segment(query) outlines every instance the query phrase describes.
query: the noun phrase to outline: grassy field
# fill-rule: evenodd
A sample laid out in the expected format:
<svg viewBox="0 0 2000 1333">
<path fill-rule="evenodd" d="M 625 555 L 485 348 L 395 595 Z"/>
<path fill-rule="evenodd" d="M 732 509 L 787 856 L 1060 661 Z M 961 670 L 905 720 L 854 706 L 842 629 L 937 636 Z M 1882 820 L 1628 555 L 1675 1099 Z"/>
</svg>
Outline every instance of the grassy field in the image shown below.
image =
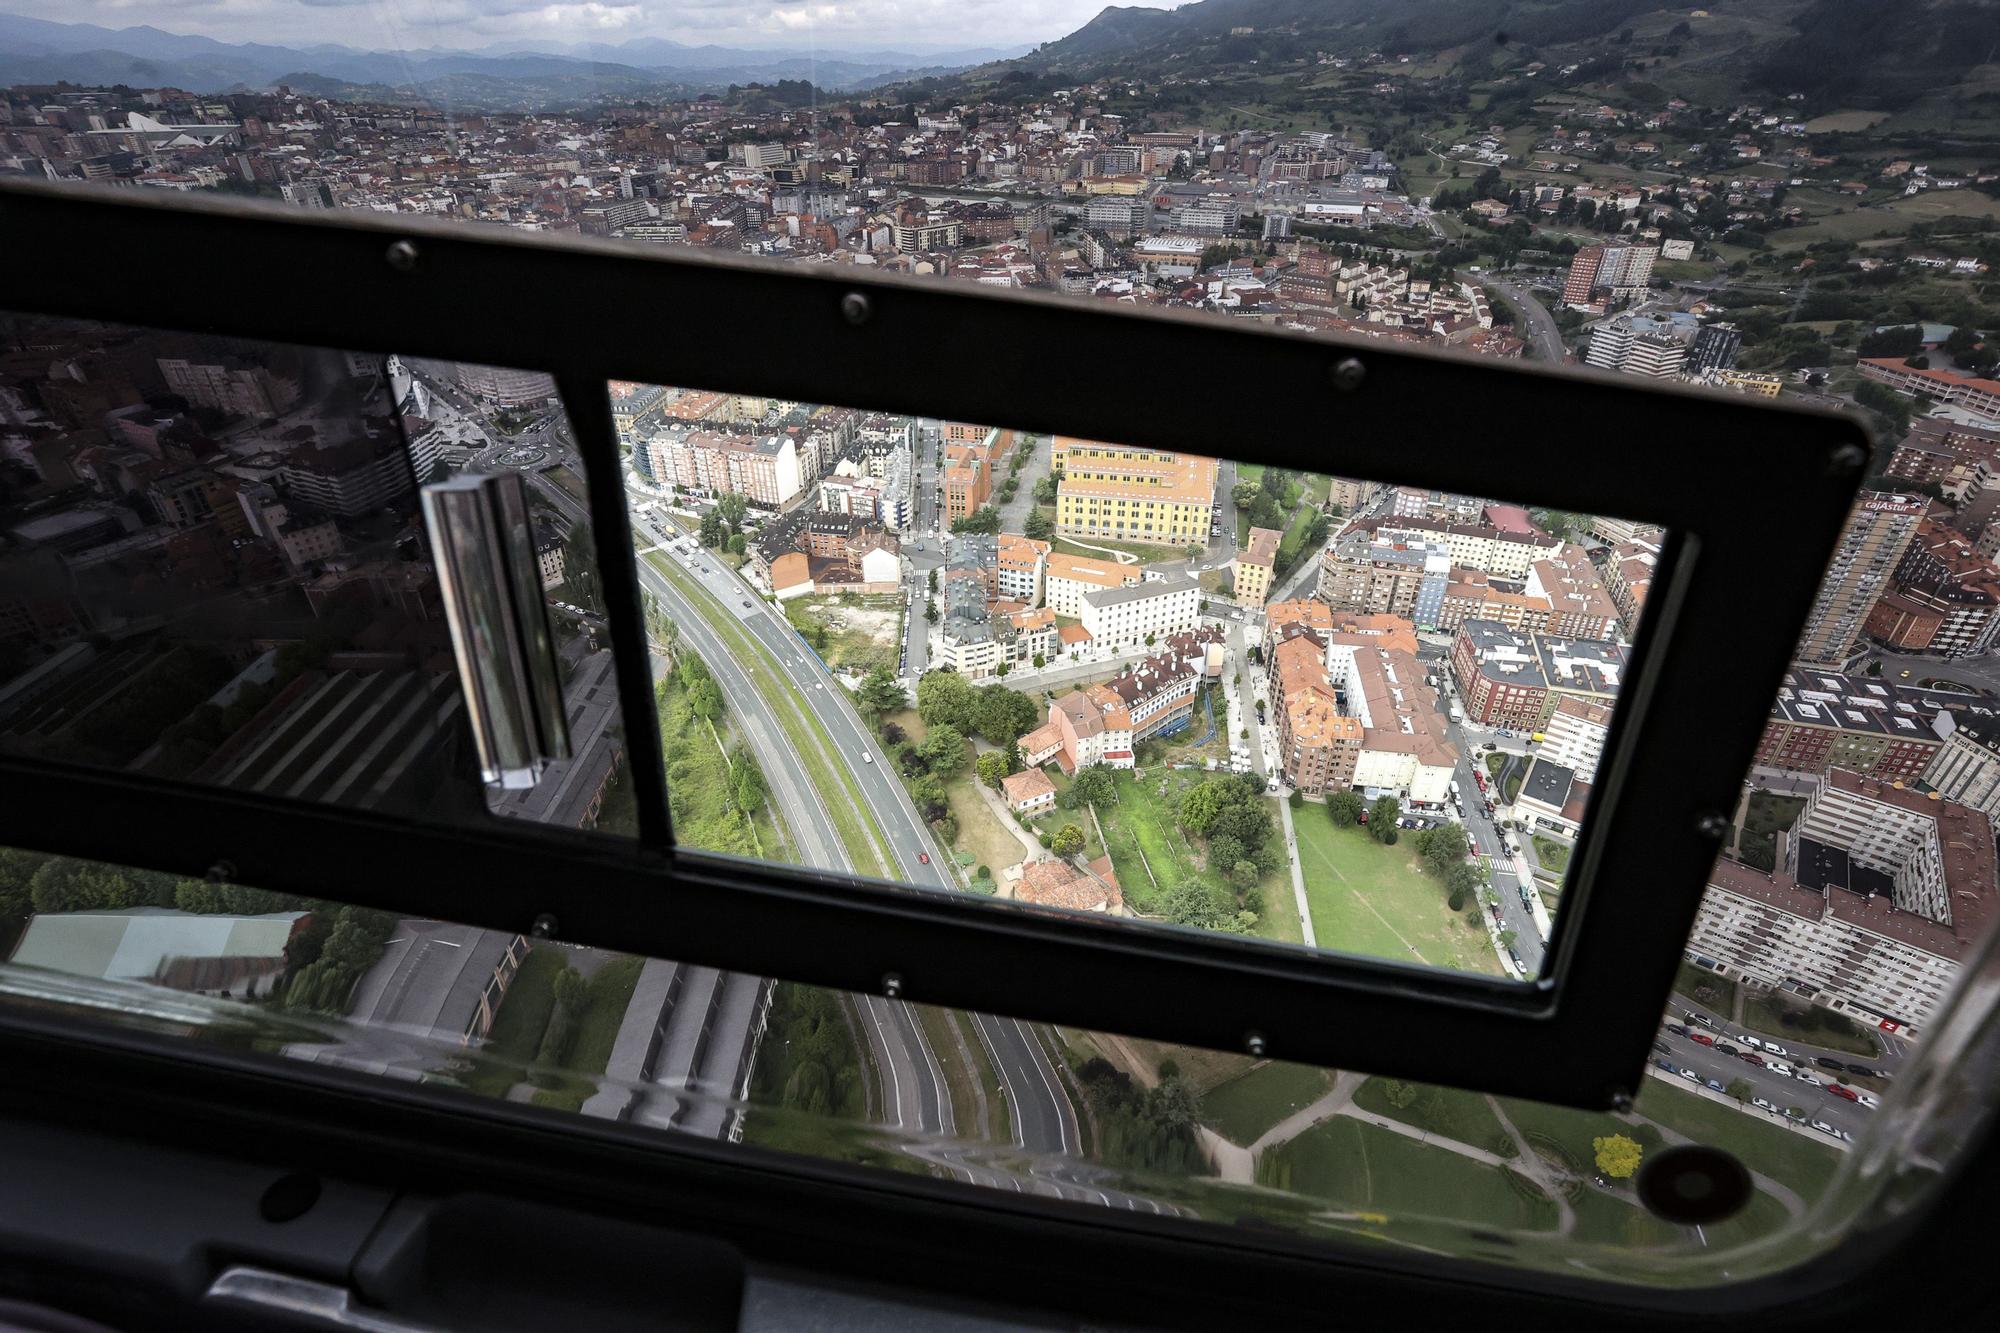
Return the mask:
<svg viewBox="0 0 2000 1333">
<path fill-rule="evenodd" d="M 1337 828 L 1321 811 L 1310 807 L 1295 813 L 1299 855 L 1317 940 L 1321 947 L 1500 976 L 1501 968 L 1483 929 L 1468 928 L 1461 916 L 1448 911 L 1443 886 L 1420 870 L 1414 847 L 1407 839 L 1394 846 L 1381 846 L 1363 828 Z"/>
<path fill-rule="evenodd" d="M 1559 876 L 1566 870 L 1571 854 L 1570 846 L 1536 834 L 1532 840 L 1537 859 L 1540 865 Z"/>
<path fill-rule="evenodd" d="M 1181 559 L 1186 555 L 1183 546 L 1118 541 L 1098 538 L 1086 538 L 1073 541 L 1058 537 L 1052 543 L 1052 552 L 1100 560 L 1113 559 L 1106 550 L 1127 552 L 1137 557 L 1140 564 Z"/>
<path fill-rule="evenodd" d="M 1889 118 L 1889 112 L 1858 110 L 1839 110 L 1818 116 L 1805 123 L 1804 127 L 1808 134 L 1845 133 L 1864 131 Z"/>
<path fill-rule="evenodd" d="M 847 594 L 835 596 L 812 596 L 790 599 L 782 605 L 787 621 L 803 632 L 829 667 L 867 671 L 880 667 L 893 671 L 897 667 L 902 601 L 897 594 L 875 595 Z M 826 631 L 823 644 L 811 638 L 822 628 Z"/>
<path fill-rule="evenodd" d="M 1673 989 L 1675 993 L 1725 1016 L 1734 1016 L 1736 983 L 1687 961 L 1683 961 L 1679 964 Z M 1705 998 L 1700 994 L 1702 990 L 1714 992 Z"/>
<path fill-rule="evenodd" d="M 699 849 L 774 860 L 792 859 L 778 825 L 775 811 L 768 801 L 754 820 L 746 820 L 731 798 L 731 768 L 715 732 L 694 714 L 676 677 L 671 675 L 660 683 L 656 699 L 668 781 L 669 802 L 677 841 Z M 737 761 L 755 764 L 755 760 L 743 751 Z"/>
<path fill-rule="evenodd" d="M 1635 1104 L 1636 1113 L 1705 1145 L 1733 1151 L 1748 1168 L 1794 1190 L 1809 1201 L 1817 1198 L 1825 1189 L 1841 1159 L 1841 1152 L 1752 1114 L 1746 1114 L 1654 1078 L 1646 1078 Z"/>
<path fill-rule="evenodd" d="M 1880 1054 L 1880 1046 L 1866 1029 L 1843 1016 L 1812 1006 L 1787 1004 L 1772 993 L 1759 991 L 1747 995 L 1744 1006 L 1744 1025 L 1754 1031 L 1782 1036 L 1787 1040 L 1850 1053 L 1870 1059 Z"/>
<path fill-rule="evenodd" d="M 1333 1209 L 1471 1219 L 1501 1230 L 1552 1230 L 1558 1221 L 1557 1206 L 1524 1180 L 1511 1184 L 1502 1168 L 1486 1165 L 1348 1117 L 1333 1117 L 1265 1155 L 1259 1161 L 1259 1183 L 1317 1196 Z"/>
<path fill-rule="evenodd" d="M 1899 197 L 1887 203 L 1858 208 L 1849 203 L 1845 210 L 1816 217 L 1804 225 L 1771 233 L 1771 249 L 1787 251 L 1800 250 L 1815 242 L 1833 240 L 1860 240 L 1885 232 L 1901 235 L 1915 223 L 1935 223 L 1947 218 L 1975 220 L 2000 218 L 2000 201 L 1977 191 L 1961 190 L 1933 190 L 1911 197 Z"/>
<path fill-rule="evenodd" d="M 791 691 L 781 684 L 773 684 L 780 696 L 772 700 L 772 711 L 825 803 L 837 832 L 857 873 L 891 879 L 890 862 L 881 850 L 887 843 L 875 821 L 864 813 L 868 808 L 858 784 L 843 763 L 833 761 L 837 751 L 824 727 L 810 710 L 800 708 Z M 786 680 L 778 662 L 714 598 L 671 561 L 655 553 L 646 557 L 696 608 L 742 667 L 774 683 Z"/>
<path fill-rule="evenodd" d="M 1099 811 L 1107 845 L 1124 897 L 1137 911 L 1146 912 L 1161 892 L 1195 874 L 1199 868 L 1195 850 L 1174 822 L 1181 792 L 1196 775 L 1169 771 L 1138 778 L 1132 770 L 1119 770 L 1114 775 L 1117 804 Z"/>
<path fill-rule="evenodd" d="M 951 811 L 958 824 L 957 848 L 972 854 L 975 868 L 980 864 L 989 865 L 996 883 L 1000 880 L 1004 868 L 1019 863 L 1028 855 L 1025 847 L 991 809 L 976 788 L 977 779 L 969 768 L 945 784 Z"/>
<path fill-rule="evenodd" d="M 1329 1071 L 1309 1066 L 1270 1062 L 1209 1090 L 1203 1098 L 1203 1120 L 1213 1129 L 1232 1142 L 1246 1147 L 1275 1125 L 1323 1095 L 1332 1084 Z"/>
<path fill-rule="evenodd" d="M 1502 1126 L 1486 1096 L 1468 1090 L 1422 1084 L 1411 1085 L 1417 1096 L 1406 1106 L 1397 1106 L 1391 1096 L 1392 1080 L 1370 1078 L 1355 1091 L 1354 1104 L 1363 1109 L 1478 1148 L 1511 1157 L 1519 1150 Z"/>
</svg>

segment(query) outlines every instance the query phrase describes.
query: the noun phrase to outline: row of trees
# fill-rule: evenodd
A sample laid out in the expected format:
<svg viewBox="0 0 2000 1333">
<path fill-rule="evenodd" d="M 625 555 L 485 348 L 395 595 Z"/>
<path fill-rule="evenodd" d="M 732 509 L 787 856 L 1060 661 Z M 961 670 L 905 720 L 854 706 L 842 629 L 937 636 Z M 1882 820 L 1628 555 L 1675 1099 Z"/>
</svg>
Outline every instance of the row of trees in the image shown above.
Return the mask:
<svg viewBox="0 0 2000 1333">
<path fill-rule="evenodd" d="M 737 493 L 725 492 L 702 516 L 698 530 L 698 537 L 702 545 L 711 548 L 725 549 L 734 554 L 744 554 L 747 544 L 743 523 L 748 505 L 747 497 Z"/>
<path fill-rule="evenodd" d="M 997 534 L 1000 528 L 1000 515 L 998 509 L 988 504 L 953 521 L 950 529 L 953 534 Z"/>
<path fill-rule="evenodd" d="M 1098 1135 L 1097 1159 L 1109 1165 L 1160 1171 L 1179 1177 L 1209 1172 L 1199 1139 L 1201 1100 L 1198 1087 L 1177 1074 L 1165 1078 L 1151 1090 L 1141 1088 L 1132 1078 L 1100 1057 L 1092 1057 L 1073 1070 L 1092 1111 Z"/>
<path fill-rule="evenodd" d="M 1380 796 L 1370 805 L 1359 792 L 1349 788 L 1330 793 L 1326 800 L 1328 816 L 1337 827 L 1351 827 L 1362 823 L 1365 814 L 1367 827 L 1374 838 L 1385 845 L 1394 845 L 1401 834 L 1396 824 L 1401 812 L 1398 802 L 1391 796 Z"/>
</svg>

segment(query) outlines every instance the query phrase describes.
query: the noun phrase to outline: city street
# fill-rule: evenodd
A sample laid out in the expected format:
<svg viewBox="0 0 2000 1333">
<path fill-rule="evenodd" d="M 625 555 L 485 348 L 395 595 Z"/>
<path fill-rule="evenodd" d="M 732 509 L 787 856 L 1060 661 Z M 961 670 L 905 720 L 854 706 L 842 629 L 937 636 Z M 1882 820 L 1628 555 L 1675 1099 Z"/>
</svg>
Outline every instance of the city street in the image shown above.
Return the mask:
<svg viewBox="0 0 2000 1333">
<path fill-rule="evenodd" d="M 1714 1079 L 1725 1087 L 1738 1077 L 1750 1083 L 1752 1098 L 1760 1097 L 1781 1108 L 1798 1107 L 1810 1119 L 1818 1119 L 1858 1137 L 1878 1112 L 1848 1101 L 1821 1087 L 1751 1064 L 1740 1057 L 1662 1030 L 1656 1038 L 1669 1048 L 1666 1054 L 1650 1051 L 1648 1061 L 1668 1060 L 1678 1069 L 1691 1069 L 1701 1080 Z M 1814 1057 L 1823 1055 L 1845 1061 L 1858 1059 L 1852 1054 L 1805 1046 L 1789 1038 L 1775 1038 L 1788 1054 L 1780 1058 L 1796 1071 L 1807 1071 L 1822 1083 L 1839 1080 L 1840 1074 L 1813 1064 Z M 1675 993 L 1668 1006 L 1668 1021 L 1683 1023 L 1683 1013 L 1693 1011 L 1710 1017 L 1715 1027 L 1690 1027 L 1740 1046 L 1731 1039 L 1745 1030 Z M 1899 1058 L 1888 1054 L 1865 1062 L 1886 1072 L 1893 1072 Z M 1747 1114 L 1772 1116 L 1754 1106 L 1748 1108 Z"/>
<path fill-rule="evenodd" d="M 1537 357 L 1551 366 L 1563 364 L 1567 355 L 1563 339 L 1548 308 L 1527 288 L 1517 283 L 1493 277 L 1485 284 L 1501 295 L 1520 312 L 1521 327 L 1517 330 L 1534 349 Z"/>
</svg>

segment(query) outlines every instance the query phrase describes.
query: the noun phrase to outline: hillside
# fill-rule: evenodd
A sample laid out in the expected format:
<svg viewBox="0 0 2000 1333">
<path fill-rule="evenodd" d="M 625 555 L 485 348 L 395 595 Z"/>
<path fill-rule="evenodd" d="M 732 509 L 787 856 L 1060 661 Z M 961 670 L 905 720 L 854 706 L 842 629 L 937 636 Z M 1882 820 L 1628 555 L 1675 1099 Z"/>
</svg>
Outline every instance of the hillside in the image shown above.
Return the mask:
<svg viewBox="0 0 2000 1333">
<path fill-rule="evenodd" d="M 2000 59 L 2000 0 L 1911 0 L 1893 5 L 1874 0 L 1717 0 L 1699 9 L 1648 0 L 1200 0 L 1178 9 L 1108 7 L 1080 29 L 1015 60 L 988 65 L 963 76 L 966 82 L 1117 78 L 1182 82 L 1248 79 L 1312 86 L 1326 58 L 1364 59 L 1373 54 L 1400 65 L 1405 55 L 1432 81 L 1492 79 L 1532 64 L 1585 67 L 1573 86 L 1663 82 L 1666 73 L 1683 71 L 1696 85 L 1687 90 L 1713 102 L 1804 93 L 1810 107 L 1900 108 L 1949 94 L 1964 80 L 1968 96 L 1987 91 L 1981 67 Z"/>
</svg>

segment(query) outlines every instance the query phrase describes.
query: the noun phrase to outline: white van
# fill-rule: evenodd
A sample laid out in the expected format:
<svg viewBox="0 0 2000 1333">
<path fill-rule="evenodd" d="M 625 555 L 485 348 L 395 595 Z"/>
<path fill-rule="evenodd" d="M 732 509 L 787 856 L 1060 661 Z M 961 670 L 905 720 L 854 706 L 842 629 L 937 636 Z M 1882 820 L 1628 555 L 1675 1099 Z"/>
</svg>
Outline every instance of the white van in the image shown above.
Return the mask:
<svg viewBox="0 0 2000 1333">
<path fill-rule="evenodd" d="M 869 763 L 872 764 L 872 755 L 866 751 L 862 751 L 861 757 L 865 763 Z"/>
</svg>

